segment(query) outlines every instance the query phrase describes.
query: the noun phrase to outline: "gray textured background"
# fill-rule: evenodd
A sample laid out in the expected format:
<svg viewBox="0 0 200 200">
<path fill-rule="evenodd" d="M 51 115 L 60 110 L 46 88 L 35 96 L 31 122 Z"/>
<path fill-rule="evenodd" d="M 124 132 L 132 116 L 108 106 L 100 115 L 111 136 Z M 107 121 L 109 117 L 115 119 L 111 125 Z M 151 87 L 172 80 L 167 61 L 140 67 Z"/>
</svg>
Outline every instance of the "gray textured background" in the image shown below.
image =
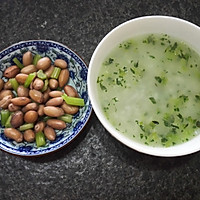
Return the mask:
<svg viewBox="0 0 200 200">
<path fill-rule="evenodd" d="M 150 200 L 154 199 L 171 200 L 177 199 L 186 200 L 200 200 L 200 153 L 178 158 L 159 158 L 142 154 L 128 148 L 117 141 L 105 130 L 93 113 L 88 124 L 76 140 L 63 149 L 49 155 L 36 158 L 24 158 L 11 155 L 5 152 L 0 151 L 0 200 L 7 200 L 14 199 L 19 200 L 27 199 L 30 200 L 58 200 L 88 200 L 92 199 L 113 200 L 130 200 L 134 199 L 139 200 Z M 64 44 L 68 46 L 79 54 L 88 64 L 95 48 L 104 36 L 115 27 L 125 21 L 140 16 L 157 14 L 174 16 L 182 18 L 194 23 L 200 26 L 200 4 L 199 0 L 180 0 L 176 1 L 152 0 L 127 0 L 123 1 L 117 0 L 94 0 L 92 1 L 80 0 L 61 1 L 57 0 L 0 0 L 0 51 L 12 44 L 23 40 L 36 39 L 50 39 Z"/>
</svg>

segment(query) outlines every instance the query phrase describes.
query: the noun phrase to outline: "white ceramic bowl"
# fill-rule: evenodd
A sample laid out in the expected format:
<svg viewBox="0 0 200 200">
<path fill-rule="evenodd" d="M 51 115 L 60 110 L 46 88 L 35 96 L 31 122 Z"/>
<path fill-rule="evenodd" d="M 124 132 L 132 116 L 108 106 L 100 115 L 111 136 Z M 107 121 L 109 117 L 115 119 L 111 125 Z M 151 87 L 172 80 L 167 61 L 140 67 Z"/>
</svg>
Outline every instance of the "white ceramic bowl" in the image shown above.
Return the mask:
<svg viewBox="0 0 200 200">
<path fill-rule="evenodd" d="M 187 21 L 177 18 L 166 16 L 145 16 L 128 21 L 122 24 L 115 28 L 105 36 L 99 44 L 94 52 L 89 65 L 88 78 L 88 90 L 92 105 L 95 112 L 98 118 L 104 127 L 118 140 L 129 147 L 137 151 L 148 154 L 157 156 L 168 157 L 180 156 L 190 154 L 196 152 L 200 150 L 200 135 L 196 136 L 191 140 L 185 143 L 166 148 L 167 147 L 153 147 L 142 144 L 134 141 L 126 137 L 116 130 L 106 118 L 101 108 L 98 96 L 97 89 L 97 79 L 101 65 L 106 57 L 114 47 L 121 42 L 139 35 L 151 33 L 165 33 L 178 39 L 184 41 L 200 54 L 200 28 L 197 26 Z"/>
</svg>

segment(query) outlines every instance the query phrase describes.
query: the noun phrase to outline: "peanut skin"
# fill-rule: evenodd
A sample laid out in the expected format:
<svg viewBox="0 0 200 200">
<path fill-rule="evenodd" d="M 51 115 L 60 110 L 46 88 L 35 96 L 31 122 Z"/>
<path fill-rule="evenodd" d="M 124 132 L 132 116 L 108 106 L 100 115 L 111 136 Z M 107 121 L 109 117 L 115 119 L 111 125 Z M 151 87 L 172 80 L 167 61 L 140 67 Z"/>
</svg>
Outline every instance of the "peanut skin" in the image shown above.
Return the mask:
<svg viewBox="0 0 200 200">
<path fill-rule="evenodd" d="M 29 91 L 29 95 L 33 101 L 34 101 L 38 103 L 42 103 L 43 101 L 43 94 L 39 91 L 34 89 Z"/>
<path fill-rule="evenodd" d="M 4 76 L 7 78 L 13 78 L 20 72 L 20 68 L 15 65 L 8 67 L 4 72 Z"/>
<path fill-rule="evenodd" d="M 65 93 L 69 96 L 72 97 L 79 97 L 78 93 L 75 89 L 75 88 L 69 85 L 66 85 L 64 88 Z"/>
<path fill-rule="evenodd" d="M 61 107 L 64 111 L 66 114 L 71 114 L 72 115 L 78 112 L 79 111 L 79 107 L 77 106 L 73 106 L 69 105 L 64 102 L 63 103 Z"/>
<path fill-rule="evenodd" d="M 15 78 L 16 78 L 16 79 L 19 84 L 24 84 L 28 76 L 27 74 L 20 73 L 18 74 L 17 74 Z"/>
<path fill-rule="evenodd" d="M 1 78 L 0 80 L 0 92 L 3 88 L 4 86 L 4 82 Z"/>
<path fill-rule="evenodd" d="M 59 87 L 62 87 L 68 82 L 69 78 L 69 70 L 68 69 L 65 69 L 61 70 L 58 80 L 59 84 Z"/>
<path fill-rule="evenodd" d="M 24 122 L 23 118 L 23 114 L 22 111 L 17 111 L 14 113 L 13 114 L 11 118 L 11 121 L 10 122 L 13 128 L 17 128 L 23 124 Z"/>
<path fill-rule="evenodd" d="M 47 100 L 46 106 L 60 106 L 63 102 L 63 98 L 61 97 L 56 97 L 54 98 L 53 98 L 48 101 Z"/>
<path fill-rule="evenodd" d="M 0 101 L 0 108 L 6 109 L 10 103 L 11 102 L 12 96 L 10 95 L 6 96 Z"/>
<path fill-rule="evenodd" d="M 66 128 L 66 123 L 64 121 L 56 119 L 51 119 L 47 120 L 47 125 L 55 129 L 61 130 L 65 128 Z"/>
<path fill-rule="evenodd" d="M 34 126 L 34 130 L 36 133 L 40 131 L 43 131 L 45 126 L 45 122 L 41 121 L 40 121 Z"/>
<path fill-rule="evenodd" d="M 54 63 L 54 65 L 62 69 L 68 68 L 67 67 L 67 62 L 65 60 L 61 59 L 56 59 Z"/>
<path fill-rule="evenodd" d="M 19 106 L 24 106 L 31 102 L 31 100 L 29 98 L 25 97 L 18 97 L 11 99 L 11 101 L 14 105 Z"/>
<path fill-rule="evenodd" d="M 23 138 L 23 134 L 19 131 L 17 129 L 11 128 L 5 128 L 4 131 L 5 136 L 16 141 L 17 142 L 22 142 Z"/>
<path fill-rule="evenodd" d="M 37 121 L 38 117 L 38 113 L 35 111 L 31 110 L 27 112 L 26 112 L 24 116 L 24 121 L 27 123 L 33 123 Z"/>
<path fill-rule="evenodd" d="M 23 55 L 22 62 L 23 60 L 23 65 L 26 66 L 32 64 L 33 60 L 33 56 L 31 52 L 29 51 L 28 51 Z"/>
<path fill-rule="evenodd" d="M 38 70 L 40 69 L 44 70 L 48 69 L 51 65 L 51 61 L 48 57 L 44 57 L 42 58 L 37 62 L 37 66 L 36 66 Z"/>
<path fill-rule="evenodd" d="M 64 115 L 64 112 L 62 108 L 53 106 L 48 106 L 44 107 L 44 112 L 47 116 L 54 117 L 58 117 Z"/>
<path fill-rule="evenodd" d="M 29 89 L 24 87 L 23 85 L 19 85 L 19 87 L 17 89 L 17 93 L 18 97 L 28 97 L 29 95 Z"/>
<path fill-rule="evenodd" d="M 34 110 L 37 111 L 38 109 L 38 105 L 35 103 L 29 103 L 24 107 L 22 108 L 22 112 L 26 113 L 26 112 L 30 110 Z"/>
<path fill-rule="evenodd" d="M 37 70 L 37 68 L 33 65 L 29 65 L 21 69 L 21 73 L 29 75 L 28 74 L 38 71 Z"/>
<path fill-rule="evenodd" d="M 11 95 L 13 97 L 14 96 L 11 90 L 2 90 L 0 93 L 0 100 L 7 96 Z"/>
<path fill-rule="evenodd" d="M 25 130 L 23 136 L 24 134 L 24 140 L 28 142 L 34 142 L 35 138 L 35 134 L 33 130 L 29 129 L 30 130 Z"/>
<path fill-rule="evenodd" d="M 54 141 L 56 137 L 56 135 L 55 131 L 52 127 L 48 126 L 47 125 L 44 129 L 44 133 L 47 139 L 51 141 Z"/>
</svg>

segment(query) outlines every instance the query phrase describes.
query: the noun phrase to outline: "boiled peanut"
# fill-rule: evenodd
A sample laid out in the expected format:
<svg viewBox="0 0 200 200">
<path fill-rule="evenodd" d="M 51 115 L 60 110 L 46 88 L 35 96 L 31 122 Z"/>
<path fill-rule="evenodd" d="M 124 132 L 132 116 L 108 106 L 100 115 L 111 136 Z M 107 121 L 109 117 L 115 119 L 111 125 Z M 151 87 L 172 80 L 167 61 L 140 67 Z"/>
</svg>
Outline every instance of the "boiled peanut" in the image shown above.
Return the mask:
<svg viewBox="0 0 200 200">
<path fill-rule="evenodd" d="M 61 97 L 56 97 L 54 98 L 53 98 L 48 101 L 47 100 L 46 106 L 60 106 L 63 102 L 63 98 Z"/>
<path fill-rule="evenodd" d="M 63 92 L 59 91 L 51 91 L 50 93 L 49 91 L 49 96 L 53 98 L 57 97 L 61 97 L 63 94 Z"/>
<path fill-rule="evenodd" d="M 79 111 L 79 107 L 77 106 L 73 106 L 69 105 L 64 102 L 63 103 L 61 107 L 64 111 L 66 114 L 71 114 L 72 115 L 78 112 Z"/>
<path fill-rule="evenodd" d="M 65 60 L 61 59 L 56 59 L 54 63 L 54 65 L 62 69 L 68 68 L 67 67 L 67 62 Z"/>
<path fill-rule="evenodd" d="M 48 126 L 47 125 L 44 129 L 44 133 L 47 139 L 51 141 L 54 141 L 56 137 L 56 135 L 55 131 L 52 127 Z"/>
<path fill-rule="evenodd" d="M 40 105 L 39 106 L 38 111 L 37 111 L 39 116 L 43 116 L 44 114 L 44 105 L 42 104 Z"/>
<path fill-rule="evenodd" d="M 78 93 L 77 92 L 72 86 L 68 85 L 67 84 L 64 88 L 65 93 L 69 96 L 72 97 L 79 97 Z"/>
<path fill-rule="evenodd" d="M 19 106 L 24 106 L 31 102 L 31 100 L 29 98 L 25 97 L 16 97 L 12 99 L 11 100 L 11 101 L 14 105 Z"/>
<path fill-rule="evenodd" d="M 0 80 L 0 92 L 3 88 L 4 86 L 4 82 L 1 78 Z"/>
<path fill-rule="evenodd" d="M 29 95 L 33 101 L 34 101 L 38 103 L 42 103 L 43 101 L 43 94 L 39 91 L 34 89 L 29 91 Z"/>
<path fill-rule="evenodd" d="M 23 114 L 22 111 L 16 111 L 16 112 L 12 114 L 11 121 L 10 122 L 13 128 L 17 128 L 23 124 L 24 122 L 23 118 Z"/>
<path fill-rule="evenodd" d="M 35 139 L 35 134 L 33 130 L 29 129 L 27 130 L 25 130 L 23 136 L 24 136 L 24 140 L 28 142 L 33 142 Z"/>
<path fill-rule="evenodd" d="M 35 111 L 31 110 L 27 112 L 26 112 L 24 116 L 24 121 L 27 123 L 35 123 L 33 122 L 37 121 L 38 117 L 38 113 Z"/>
<path fill-rule="evenodd" d="M 29 65 L 21 69 L 21 73 L 29 75 L 28 74 L 38 71 L 37 70 L 37 68 L 33 65 Z"/>
<path fill-rule="evenodd" d="M 48 120 L 47 121 L 47 125 L 55 129 L 57 129 L 61 130 L 65 128 L 66 128 L 66 123 L 64 121 L 56 119 L 50 119 Z"/>
<path fill-rule="evenodd" d="M 4 72 L 4 76 L 7 78 L 13 78 L 20 72 L 20 68 L 15 65 L 8 67 Z"/>
<path fill-rule="evenodd" d="M 47 75 L 48 78 L 50 78 L 51 75 L 54 69 L 54 66 L 52 64 L 47 70 L 46 69 L 44 73 Z"/>
<path fill-rule="evenodd" d="M 23 55 L 22 61 L 24 66 L 27 66 L 32 64 L 33 60 L 33 56 L 31 52 L 29 51 L 28 51 L 24 54 Z"/>
<path fill-rule="evenodd" d="M 44 107 L 44 112 L 47 116 L 54 117 L 58 117 L 64 115 L 64 112 L 62 108 L 53 106 L 48 106 Z"/>
<path fill-rule="evenodd" d="M 36 133 L 40 131 L 43 131 L 45 126 L 45 122 L 41 121 L 40 121 L 34 126 L 34 130 Z"/>
<path fill-rule="evenodd" d="M 49 94 L 51 91 L 49 87 L 47 89 L 43 94 L 43 103 L 46 103 L 47 102 L 49 98 Z"/>
<path fill-rule="evenodd" d="M 24 107 L 22 108 L 22 112 L 24 112 L 24 113 L 30 110 L 32 110 L 37 111 L 38 109 L 38 105 L 37 104 L 33 102 L 34 103 L 29 103 Z"/>
<path fill-rule="evenodd" d="M 58 81 L 55 79 L 50 79 L 49 82 L 49 87 L 52 89 L 57 89 L 58 85 Z"/>
<path fill-rule="evenodd" d="M 10 81 L 8 81 L 4 83 L 4 90 L 11 90 L 12 89 L 12 85 L 11 85 Z"/>
<path fill-rule="evenodd" d="M 17 142 L 22 142 L 23 138 L 23 136 L 21 132 L 16 129 L 12 128 L 5 128 L 4 131 L 4 135 L 9 138 L 15 140 Z"/>
<path fill-rule="evenodd" d="M 20 73 L 18 74 L 17 74 L 15 78 L 16 78 L 16 79 L 19 84 L 24 84 L 28 76 L 27 74 Z"/>
<path fill-rule="evenodd" d="M 58 80 L 59 84 L 59 87 L 62 87 L 68 82 L 69 78 L 69 70 L 68 69 L 65 69 L 61 70 Z"/>
<path fill-rule="evenodd" d="M 19 87 L 17 89 L 17 93 L 18 97 L 28 97 L 29 95 L 29 89 L 23 86 L 24 85 L 19 85 Z"/>
<path fill-rule="evenodd" d="M 22 108 L 19 106 L 17 106 L 12 103 L 11 102 L 8 106 L 8 110 L 11 112 L 14 112 L 20 110 Z"/>
<path fill-rule="evenodd" d="M 41 90 L 43 88 L 44 84 L 44 83 L 41 79 L 37 78 L 36 78 L 33 83 L 33 88 L 36 90 Z"/>
<path fill-rule="evenodd" d="M 45 57 L 41 58 L 37 63 L 37 67 L 36 65 L 37 69 L 47 70 L 45 69 L 48 69 L 51 65 L 51 61 L 48 57 Z"/>
<path fill-rule="evenodd" d="M 7 95 L 9 96 L 5 96 L 1 101 L 0 99 L 0 108 L 6 109 L 10 103 L 12 98 L 12 96 L 11 95 Z"/>
<path fill-rule="evenodd" d="M 0 100 L 4 98 L 6 96 L 12 95 L 10 96 L 14 97 L 14 96 L 11 90 L 2 90 L 0 93 Z"/>
</svg>

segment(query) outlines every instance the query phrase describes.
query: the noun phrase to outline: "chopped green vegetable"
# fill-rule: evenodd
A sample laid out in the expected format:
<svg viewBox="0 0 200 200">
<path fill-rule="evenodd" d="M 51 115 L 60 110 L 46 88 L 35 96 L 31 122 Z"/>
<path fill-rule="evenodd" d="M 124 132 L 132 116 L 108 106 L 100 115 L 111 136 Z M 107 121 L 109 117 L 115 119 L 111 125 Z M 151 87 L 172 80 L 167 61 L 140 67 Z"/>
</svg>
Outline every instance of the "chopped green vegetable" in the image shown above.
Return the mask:
<svg viewBox="0 0 200 200">
<path fill-rule="evenodd" d="M 108 60 L 104 62 L 104 65 L 109 65 L 113 63 L 114 59 L 110 58 Z"/>
<path fill-rule="evenodd" d="M 14 63 L 21 69 L 24 67 L 20 61 L 15 57 L 13 60 Z"/>
<path fill-rule="evenodd" d="M 43 80 L 47 79 L 47 75 L 42 71 L 44 70 L 39 69 L 41 70 L 37 71 L 37 77 Z"/>
<path fill-rule="evenodd" d="M 49 82 L 47 78 L 44 82 L 44 85 L 42 89 L 42 92 L 46 91 L 48 87 L 48 84 Z"/>
<path fill-rule="evenodd" d="M 42 118 L 42 121 L 46 122 L 48 119 L 52 119 L 52 117 L 48 116 L 46 116 Z"/>
<path fill-rule="evenodd" d="M 11 113 L 7 120 L 5 124 L 5 128 L 11 128 L 12 127 L 10 122 L 11 122 L 12 115 Z"/>
<path fill-rule="evenodd" d="M 1 125 L 4 126 L 5 126 L 6 122 L 8 119 L 10 115 L 10 111 L 6 109 L 7 110 L 1 110 Z"/>
<path fill-rule="evenodd" d="M 154 104 L 156 104 L 156 101 L 154 97 L 149 97 L 150 101 Z"/>
<path fill-rule="evenodd" d="M 45 146 L 46 143 L 44 134 L 41 130 L 40 132 L 37 132 L 36 135 L 36 143 L 37 147 L 40 147 Z"/>
<path fill-rule="evenodd" d="M 164 121 L 164 125 L 167 127 L 169 127 L 174 123 L 175 119 L 173 115 L 168 113 L 165 113 L 163 120 Z"/>
<path fill-rule="evenodd" d="M 12 79 L 9 79 L 10 84 L 11 82 L 12 88 L 16 91 L 18 90 L 16 89 L 20 86 L 19 85 L 16 79 L 14 78 L 10 78 Z"/>
<path fill-rule="evenodd" d="M 163 82 L 162 81 L 161 77 L 157 76 L 155 76 L 155 80 L 159 83 Z"/>
<path fill-rule="evenodd" d="M 58 118 L 59 119 L 67 123 L 71 123 L 72 122 L 72 118 L 73 116 L 69 114 L 66 114 Z"/>
<path fill-rule="evenodd" d="M 65 101 L 67 104 L 75 106 L 84 106 L 85 105 L 84 100 L 85 99 L 73 97 L 70 97 L 65 94 L 63 94 L 62 97 Z"/>
<path fill-rule="evenodd" d="M 24 84 L 24 87 L 28 88 L 31 83 L 36 76 L 36 72 L 32 72 L 34 73 L 29 74 Z"/>
<path fill-rule="evenodd" d="M 59 79 L 58 78 L 60 74 L 61 70 L 59 67 L 54 67 L 54 69 L 51 75 L 51 78 L 55 79 Z"/>
<path fill-rule="evenodd" d="M 19 127 L 20 132 L 21 131 L 24 131 L 30 129 L 34 127 L 34 124 L 32 123 L 27 123 L 29 124 L 24 124 Z"/>
<path fill-rule="evenodd" d="M 34 57 L 33 61 L 33 65 L 35 65 L 36 66 L 38 61 L 42 58 L 39 54 L 36 54 Z"/>
</svg>

